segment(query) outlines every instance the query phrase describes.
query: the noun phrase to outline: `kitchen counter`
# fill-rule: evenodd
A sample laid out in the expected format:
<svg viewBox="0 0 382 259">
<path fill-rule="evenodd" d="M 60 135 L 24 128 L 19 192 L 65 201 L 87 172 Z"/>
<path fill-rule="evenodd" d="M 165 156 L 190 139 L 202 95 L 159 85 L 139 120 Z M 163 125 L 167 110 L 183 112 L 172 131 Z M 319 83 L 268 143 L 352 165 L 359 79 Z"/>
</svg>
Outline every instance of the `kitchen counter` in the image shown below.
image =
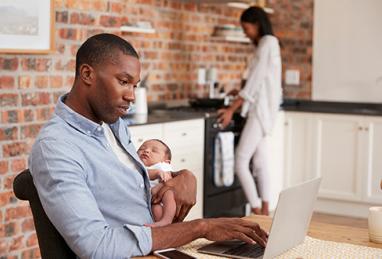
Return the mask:
<svg viewBox="0 0 382 259">
<path fill-rule="evenodd" d="M 284 100 L 281 106 L 281 110 L 287 111 L 320 113 L 343 114 L 347 114 L 371 116 L 382 116 L 382 103 L 362 103 L 340 102 L 316 101 L 292 99 L 284 99 Z M 150 111 L 148 115 L 136 114 L 129 115 L 124 118 L 129 121 L 129 125 L 141 125 L 161 123 L 176 121 L 196 119 L 197 118 L 203 118 L 208 117 L 208 109 L 204 110 L 201 108 L 196 111 L 190 111 L 186 109 L 170 109 L 162 108 Z"/>
<path fill-rule="evenodd" d="M 125 116 L 124 119 L 128 121 L 129 125 L 133 126 L 134 125 L 143 125 L 161 123 L 176 121 L 189 120 L 200 118 L 204 118 L 206 113 L 190 112 L 177 111 L 165 110 L 155 110 L 153 111 L 152 111 L 147 114 L 134 114 Z"/>
<path fill-rule="evenodd" d="M 305 112 L 323 113 L 346 114 L 362 115 L 371 116 L 382 116 L 382 104 L 376 103 L 362 103 L 340 102 L 316 101 L 305 100 L 289 99 L 284 99 L 282 106 L 282 110 L 288 111 Z"/>
</svg>

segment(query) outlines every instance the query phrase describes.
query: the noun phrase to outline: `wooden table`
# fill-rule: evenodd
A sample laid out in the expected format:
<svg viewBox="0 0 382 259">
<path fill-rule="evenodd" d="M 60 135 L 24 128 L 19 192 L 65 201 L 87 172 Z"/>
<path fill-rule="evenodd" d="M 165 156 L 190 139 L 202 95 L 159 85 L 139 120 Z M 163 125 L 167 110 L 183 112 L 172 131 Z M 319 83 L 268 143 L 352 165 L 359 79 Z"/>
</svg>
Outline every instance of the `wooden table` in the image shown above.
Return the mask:
<svg viewBox="0 0 382 259">
<path fill-rule="evenodd" d="M 323 223 L 316 222 L 312 221 L 310 225 L 308 233 L 308 236 L 318 239 L 330 241 L 341 242 L 346 243 L 377 248 L 382 248 L 382 244 L 373 243 L 369 241 L 368 232 L 368 228 L 362 228 L 345 226 Z M 254 220 L 260 224 L 264 229 L 269 230 L 272 220 L 270 217 L 264 216 L 251 216 L 250 218 Z"/>
<path fill-rule="evenodd" d="M 382 244 L 373 243 L 369 241 L 368 232 L 368 228 L 362 228 L 345 226 L 323 223 L 315 222 L 311 222 L 308 233 L 308 236 L 318 239 L 330 241 L 340 242 L 347 243 L 364 246 L 378 248 L 382 248 Z M 251 216 L 247 219 L 253 220 L 260 224 L 261 227 L 269 232 L 272 221 L 272 218 L 265 216 Z M 138 258 L 153 259 L 158 259 L 154 256 L 147 256 L 145 257 L 140 257 Z"/>
</svg>

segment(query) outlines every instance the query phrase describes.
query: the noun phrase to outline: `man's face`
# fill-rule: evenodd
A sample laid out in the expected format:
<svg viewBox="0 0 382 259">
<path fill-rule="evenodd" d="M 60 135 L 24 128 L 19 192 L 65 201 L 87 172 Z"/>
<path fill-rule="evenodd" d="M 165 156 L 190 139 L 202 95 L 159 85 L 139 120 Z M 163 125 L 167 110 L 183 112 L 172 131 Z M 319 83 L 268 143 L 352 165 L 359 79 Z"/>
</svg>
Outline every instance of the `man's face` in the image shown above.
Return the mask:
<svg viewBox="0 0 382 259">
<path fill-rule="evenodd" d="M 126 115 L 130 105 L 135 99 L 134 90 L 137 84 L 140 80 L 140 72 L 141 66 L 139 60 L 132 56 L 124 54 L 120 51 L 114 58 L 106 61 L 102 64 L 93 67 L 95 75 L 94 82 L 90 90 L 89 97 L 89 103 L 91 111 L 97 120 L 109 123 L 113 123 L 117 121 L 119 117 Z"/>
<path fill-rule="evenodd" d="M 137 152 L 141 160 L 145 166 L 151 166 L 157 163 L 161 162 L 165 162 L 169 163 L 170 161 L 167 159 L 166 154 L 166 148 L 163 144 L 158 141 L 154 140 L 148 140 L 143 143 L 140 147 Z"/>
</svg>

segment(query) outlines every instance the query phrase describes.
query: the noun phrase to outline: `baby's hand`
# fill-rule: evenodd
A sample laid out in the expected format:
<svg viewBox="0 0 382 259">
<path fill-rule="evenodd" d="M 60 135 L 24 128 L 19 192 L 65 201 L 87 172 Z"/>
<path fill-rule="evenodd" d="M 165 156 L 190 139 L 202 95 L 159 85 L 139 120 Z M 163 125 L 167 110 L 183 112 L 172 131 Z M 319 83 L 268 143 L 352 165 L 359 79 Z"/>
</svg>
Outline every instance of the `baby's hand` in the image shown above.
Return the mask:
<svg viewBox="0 0 382 259">
<path fill-rule="evenodd" d="M 160 170 L 159 171 L 159 175 L 158 179 L 162 182 L 165 182 L 172 178 L 171 173 L 172 172 L 167 172 Z"/>
</svg>

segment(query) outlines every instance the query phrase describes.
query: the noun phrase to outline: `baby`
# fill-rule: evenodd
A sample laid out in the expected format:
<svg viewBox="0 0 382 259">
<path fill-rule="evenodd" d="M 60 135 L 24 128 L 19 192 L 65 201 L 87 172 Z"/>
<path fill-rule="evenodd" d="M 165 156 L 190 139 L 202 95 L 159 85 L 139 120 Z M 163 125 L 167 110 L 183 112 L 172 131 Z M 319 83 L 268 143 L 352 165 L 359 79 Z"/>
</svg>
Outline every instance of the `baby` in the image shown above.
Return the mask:
<svg viewBox="0 0 382 259">
<path fill-rule="evenodd" d="M 160 190 L 163 185 L 163 183 L 172 178 L 171 174 L 172 168 L 170 164 L 171 160 L 171 152 L 169 148 L 165 143 L 160 140 L 156 139 L 152 139 L 144 142 L 139 148 L 137 152 L 143 164 L 147 167 L 150 180 L 159 180 L 158 184 L 154 183 L 154 185 L 151 190 L 152 195 L 156 194 Z M 155 223 L 147 226 L 156 227 L 171 224 L 176 212 L 176 205 L 175 201 L 174 194 L 170 189 L 164 193 L 161 204 L 153 204 L 152 209 Z"/>
</svg>

